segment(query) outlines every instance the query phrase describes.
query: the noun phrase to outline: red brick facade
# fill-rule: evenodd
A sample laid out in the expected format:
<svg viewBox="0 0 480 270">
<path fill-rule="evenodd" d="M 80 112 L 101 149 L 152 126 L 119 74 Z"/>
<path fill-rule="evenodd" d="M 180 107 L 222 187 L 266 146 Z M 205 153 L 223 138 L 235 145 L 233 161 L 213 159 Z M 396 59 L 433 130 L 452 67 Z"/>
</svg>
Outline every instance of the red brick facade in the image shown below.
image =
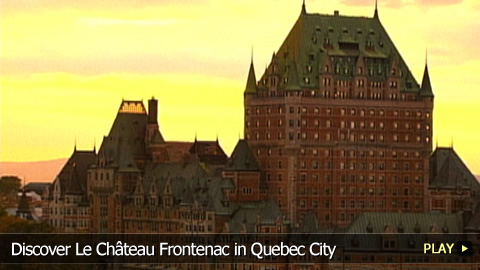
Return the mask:
<svg viewBox="0 0 480 270">
<path fill-rule="evenodd" d="M 323 15 L 301 14 L 293 29 L 259 81 L 255 82 L 252 64 L 245 94 L 245 137 L 256 155 L 261 169 L 265 172 L 269 195 L 273 195 L 283 211 L 289 214 L 290 219 L 300 223 L 306 213 L 314 211 L 323 226 L 345 226 L 352 222 L 359 213 L 375 211 L 390 211 L 421 212 L 426 210 L 425 194 L 428 184 L 428 168 L 432 145 L 433 94 L 417 84 L 396 50 L 386 51 L 385 47 L 395 48 L 392 42 L 386 40 L 378 18 L 357 18 Z M 340 38 L 335 43 L 330 43 L 329 33 L 342 30 L 332 28 L 334 22 L 354 20 L 367 22 L 372 29 L 343 29 L 343 34 L 358 38 L 352 42 L 354 48 L 347 47 Z M 307 42 L 305 34 L 317 31 L 313 38 L 316 50 L 298 43 Z M 325 34 L 325 44 L 317 44 L 315 40 L 322 40 Z M 304 28 L 317 24 L 316 29 Z M 368 39 L 375 39 L 373 46 Z M 367 35 L 365 40 L 359 35 Z M 303 47 L 311 49 L 303 52 Z"/>
</svg>

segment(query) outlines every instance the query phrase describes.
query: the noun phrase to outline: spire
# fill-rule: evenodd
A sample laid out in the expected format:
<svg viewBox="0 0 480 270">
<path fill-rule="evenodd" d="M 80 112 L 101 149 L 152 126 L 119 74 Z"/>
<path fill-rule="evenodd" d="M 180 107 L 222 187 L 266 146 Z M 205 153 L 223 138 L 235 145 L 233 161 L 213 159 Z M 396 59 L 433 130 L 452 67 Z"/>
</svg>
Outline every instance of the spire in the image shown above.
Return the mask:
<svg viewBox="0 0 480 270">
<path fill-rule="evenodd" d="M 421 96 L 433 97 L 433 93 L 430 79 L 429 75 L 427 58 L 427 54 L 426 53 L 425 62 L 425 66 L 420 93 Z"/>
<path fill-rule="evenodd" d="M 75 137 L 74 146 L 74 152 L 78 151 L 77 150 L 77 140 Z"/>
<path fill-rule="evenodd" d="M 306 12 L 305 0 L 303 0 L 301 14 L 304 15 L 308 12 Z"/>
<path fill-rule="evenodd" d="M 255 73 L 253 62 L 253 54 L 252 52 L 252 57 L 248 75 L 246 87 L 244 92 L 245 94 L 256 93 L 257 89 L 256 82 L 257 82 L 256 78 Z"/>
<path fill-rule="evenodd" d="M 96 153 L 96 139 L 94 136 L 94 141 L 93 152 Z"/>
<path fill-rule="evenodd" d="M 375 0 L 375 9 L 373 18 L 377 19 L 379 18 L 378 15 L 378 0 Z"/>
</svg>

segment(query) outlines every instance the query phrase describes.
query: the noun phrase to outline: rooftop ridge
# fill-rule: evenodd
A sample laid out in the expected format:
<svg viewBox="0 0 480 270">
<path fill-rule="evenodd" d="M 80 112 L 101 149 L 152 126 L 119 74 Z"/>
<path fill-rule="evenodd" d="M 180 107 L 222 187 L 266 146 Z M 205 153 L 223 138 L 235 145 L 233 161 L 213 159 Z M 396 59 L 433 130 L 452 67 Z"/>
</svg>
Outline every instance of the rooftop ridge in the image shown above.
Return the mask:
<svg viewBox="0 0 480 270">
<path fill-rule="evenodd" d="M 360 15 L 362 16 L 348 15 L 338 15 L 327 13 L 322 13 L 316 12 L 318 13 L 308 13 L 303 15 L 306 16 L 325 16 L 329 17 L 346 18 L 355 18 L 372 19 L 372 20 L 375 18 L 367 16 Z"/>
</svg>

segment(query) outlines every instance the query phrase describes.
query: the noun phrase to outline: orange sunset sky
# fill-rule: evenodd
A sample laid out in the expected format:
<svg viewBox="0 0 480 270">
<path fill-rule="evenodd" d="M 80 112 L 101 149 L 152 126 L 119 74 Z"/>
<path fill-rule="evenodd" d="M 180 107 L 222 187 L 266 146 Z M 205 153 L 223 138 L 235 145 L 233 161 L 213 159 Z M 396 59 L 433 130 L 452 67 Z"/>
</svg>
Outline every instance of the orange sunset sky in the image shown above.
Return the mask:
<svg viewBox="0 0 480 270">
<path fill-rule="evenodd" d="M 153 96 L 159 99 L 160 128 L 166 140 L 193 141 L 196 132 L 199 139 L 215 139 L 217 132 L 223 148 L 230 153 L 243 130 L 243 92 L 246 82 L 252 45 L 257 76 L 261 75 L 274 50 L 278 49 L 300 13 L 301 0 L 142 0 L 61 0 L 0 0 L 1 25 L 0 38 L 0 104 L 1 108 L 0 161 L 36 161 L 68 157 L 72 152 L 75 138 L 79 149 L 92 149 L 95 138 L 98 146 L 110 128 L 122 99 L 147 99 Z M 379 13 L 381 21 L 419 82 L 422 78 L 427 48 L 430 73 L 435 95 L 434 136 L 441 146 L 449 146 L 453 137 L 454 148 L 475 174 L 480 174 L 480 125 L 480 0 L 379 0 Z M 373 16 L 374 0 L 307 0 L 306 5 L 308 13 L 331 13 L 338 9 L 341 15 Z"/>
</svg>

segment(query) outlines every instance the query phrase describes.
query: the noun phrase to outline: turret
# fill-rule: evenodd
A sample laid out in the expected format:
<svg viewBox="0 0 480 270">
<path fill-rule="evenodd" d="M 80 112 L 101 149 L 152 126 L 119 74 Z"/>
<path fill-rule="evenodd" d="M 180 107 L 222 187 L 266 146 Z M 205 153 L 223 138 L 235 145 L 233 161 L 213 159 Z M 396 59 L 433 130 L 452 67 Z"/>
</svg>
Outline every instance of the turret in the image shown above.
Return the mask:
<svg viewBox="0 0 480 270">
<path fill-rule="evenodd" d="M 429 75 L 428 68 L 428 64 L 426 63 L 423 77 L 421 86 L 420 95 L 424 97 L 434 97 L 433 92 Z"/>
<path fill-rule="evenodd" d="M 250 67 L 245 90 L 244 94 L 251 94 L 256 93 L 257 89 L 255 72 L 253 62 L 253 58 L 250 65 Z"/>
</svg>

